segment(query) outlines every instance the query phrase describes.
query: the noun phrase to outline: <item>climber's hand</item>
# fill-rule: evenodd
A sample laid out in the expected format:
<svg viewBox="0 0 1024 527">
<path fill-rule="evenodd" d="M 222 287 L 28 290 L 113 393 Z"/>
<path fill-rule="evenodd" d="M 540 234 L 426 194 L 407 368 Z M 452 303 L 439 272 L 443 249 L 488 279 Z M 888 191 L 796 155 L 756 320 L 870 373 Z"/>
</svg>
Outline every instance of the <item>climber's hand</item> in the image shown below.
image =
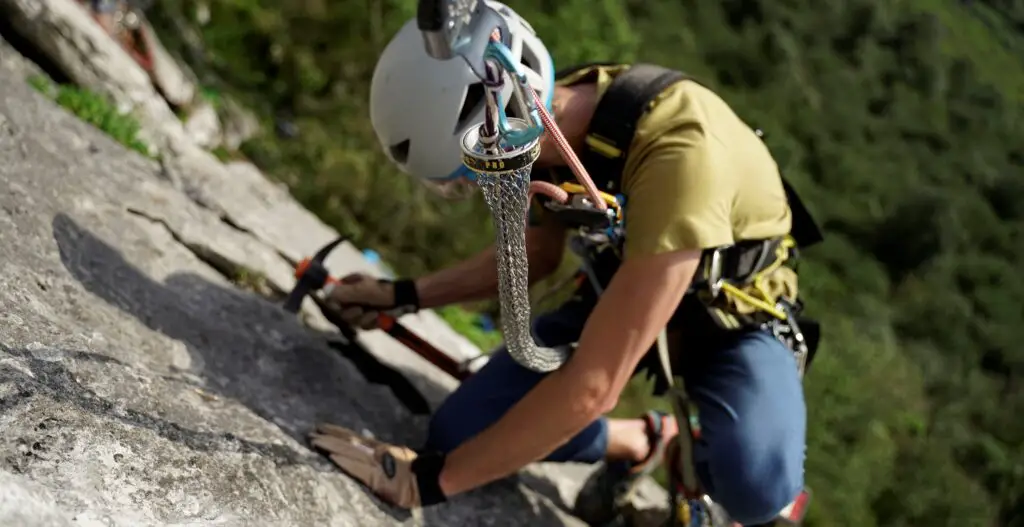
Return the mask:
<svg viewBox="0 0 1024 527">
<path fill-rule="evenodd" d="M 367 486 L 377 495 L 392 504 L 407 509 L 435 504 L 447 500 L 440 489 L 438 481 L 445 456 L 436 454 L 420 456 L 409 448 L 389 444 L 363 437 L 350 430 L 330 424 L 321 424 L 311 436 L 312 445 L 328 454 L 331 460 L 345 472 Z"/>
<path fill-rule="evenodd" d="M 379 314 L 384 313 L 394 317 L 419 310 L 419 301 L 414 280 L 405 279 L 394 281 L 380 279 L 366 274 L 356 273 L 343 278 L 326 292 L 325 299 L 326 304 L 339 313 L 343 321 L 352 326 L 364 329 L 376 329 Z"/>
</svg>

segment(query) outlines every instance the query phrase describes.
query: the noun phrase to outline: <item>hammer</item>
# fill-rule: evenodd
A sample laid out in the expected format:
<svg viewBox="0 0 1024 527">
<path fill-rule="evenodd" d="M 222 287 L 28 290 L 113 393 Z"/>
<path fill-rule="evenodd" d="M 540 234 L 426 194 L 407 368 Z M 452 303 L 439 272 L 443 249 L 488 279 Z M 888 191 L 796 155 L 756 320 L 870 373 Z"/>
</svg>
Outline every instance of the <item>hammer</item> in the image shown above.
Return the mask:
<svg viewBox="0 0 1024 527">
<path fill-rule="evenodd" d="M 321 289 L 328 285 L 339 285 L 341 281 L 331 276 L 323 263 L 330 252 L 347 238 L 341 236 L 323 247 L 310 258 L 303 259 L 295 268 L 296 284 L 284 303 L 284 310 L 297 314 L 304 298 L 311 293 Z M 407 347 L 448 374 L 460 381 L 465 380 L 471 373 L 467 363 L 460 363 L 408 329 L 394 317 L 384 313 L 378 313 L 378 327 Z M 328 307 L 314 295 L 314 300 L 328 320 L 339 328 L 347 339 L 354 340 L 356 332 L 333 310 Z"/>
</svg>

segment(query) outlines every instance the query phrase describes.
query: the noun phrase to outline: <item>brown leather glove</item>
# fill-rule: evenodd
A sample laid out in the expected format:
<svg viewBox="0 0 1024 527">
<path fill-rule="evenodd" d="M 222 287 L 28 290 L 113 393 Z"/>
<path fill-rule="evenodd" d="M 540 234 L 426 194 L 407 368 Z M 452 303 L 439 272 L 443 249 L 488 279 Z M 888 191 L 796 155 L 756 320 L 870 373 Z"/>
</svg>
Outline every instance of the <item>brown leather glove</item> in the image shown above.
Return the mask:
<svg viewBox="0 0 1024 527">
<path fill-rule="evenodd" d="M 320 424 L 311 436 L 312 445 L 326 453 L 335 464 L 345 472 L 367 486 L 377 495 L 394 505 L 408 509 L 436 504 L 447 500 L 439 486 L 439 477 L 446 458 L 441 454 L 420 455 L 406 447 L 398 446 L 363 437 L 352 431 L 335 425 Z"/>
<path fill-rule="evenodd" d="M 407 279 L 393 281 L 381 279 L 362 273 L 356 273 L 345 276 L 337 283 L 325 288 L 325 303 L 340 314 L 343 321 L 352 326 L 363 329 L 375 329 L 378 324 L 378 318 L 381 313 L 396 317 L 419 310 L 419 300 L 414 280 Z"/>
</svg>

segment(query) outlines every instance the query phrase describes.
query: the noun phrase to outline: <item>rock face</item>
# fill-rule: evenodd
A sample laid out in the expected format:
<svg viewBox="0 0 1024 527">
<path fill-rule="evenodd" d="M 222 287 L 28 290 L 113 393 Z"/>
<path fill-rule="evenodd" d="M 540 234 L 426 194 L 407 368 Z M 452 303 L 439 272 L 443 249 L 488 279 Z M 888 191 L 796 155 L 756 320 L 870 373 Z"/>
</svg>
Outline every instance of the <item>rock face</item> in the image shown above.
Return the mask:
<svg viewBox="0 0 1024 527">
<path fill-rule="evenodd" d="M 243 215 L 233 227 L 220 212 L 201 207 L 171 185 L 157 163 L 130 152 L 34 92 L 5 65 L 0 72 L 0 248 L 0 476 L 0 525 L 392 525 L 417 521 L 396 515 L 305 445 L 305 436 L 315 422 L 324 420 L 371 432 L 391 441 L 419 444 L 426 418 L 410 414 L 384 385 L 372 384 L 330 345 L 331 335 L 305 327 L 275 303 L 234 286 L 220 271 L 224 262 L 239 261 L 261 271 L 282 290 L 290 287 L 286 258 L 319 244 L 316 230 L 306 230 L 304 241 L 278 247 L 272 230 Z M 573 525 L 554 501 L 512 479 L 424 512 L 425 520 L 436 525 Z M 388 337 L 370 332 L 363 343 L 404 364 L 406 373 L 422 386 L 432 386 L 435 400 L 450 389 L 431 380 L 438 373 L 401 355 L 400 345 L 375 345 Z M 230 194 L 217 194 L 214 204 L 257 194 L 241 182 Z M 279 221 L 296 220 L 281 200 L 276 204 Z M 264 181 L 263 199 L 280 190 Z"/>
<path fill-rule="evenodd" d="M 87 44 L 100 51 L 102 67 L 82 66 L 69 76 L 148 112 L 149 131 L 161 138 L 161 163 L 129 151 L 33 91 L 23 78 L 40 70 L 0 40 L 0 297 L 0 526 L 289 525 L 583 525 L 564 512 L 592 467 L 535 464 L 520 477 L 499 482 L 412 517 L 394 512 L 308 447 L 304 436 L 320 420 L 367 431 L 384 440 L 419 445 L 427 419 L 403 406 L 399 386 L 379 384 L 379 363 L 396 371 L 435 408 L 457 383 L 380 331 L 360 332 L 356 342 L 346 342 L 307 299 L 300 318 L 283 311 L 277 298 L 293 286 L 292 265 L 338 235 L 252 166 L 242 163 L 223 164 L 189 139 L 179 124 L 159 126 L 166 106 L 136 74 L 117 77 L 120 53 L 85 25 L 70 27 L 72 0 L 0 0 L 0 9 L 21 14 L 26 33 L 48 27 L 61 36 L 42 51 L 53 61 L 73 63 L 75 46 Z M 401 318 L 403 323 L 441 348 L 465 359 L 480 352 L 429 311 Z M 326 263 L 335 276 L 358 270 L 382 275 L 350 244 L 342 244 Z M 652 511 L 665 499 L 653 482 L 644 493 Z"/>
<path fill-rule="evenodd" d="M 186 136 L 184 128 L 164 99 L 153 85 L 149 77 L 118 44 L 89 17 L 84 7 L 75 0 L 0 0 L 0 12 L 22 37 L 30 41 L 55 64 L 59 66 L 66 76 L 77 84 L 109 96 L 122 111 L 134 110 L 140 121 L 143 135 L 147 143 L 161 150 L 163 141 Z"/>
</svg>

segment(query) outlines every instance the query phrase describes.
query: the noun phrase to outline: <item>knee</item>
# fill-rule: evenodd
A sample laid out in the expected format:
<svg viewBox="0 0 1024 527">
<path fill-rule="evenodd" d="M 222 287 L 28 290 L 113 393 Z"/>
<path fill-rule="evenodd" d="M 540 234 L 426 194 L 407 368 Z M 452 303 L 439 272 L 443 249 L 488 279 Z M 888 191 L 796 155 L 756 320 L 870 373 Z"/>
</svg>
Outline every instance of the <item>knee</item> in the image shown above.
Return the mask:
<svg viewBox="0 0 1024 527">
<path fill-rule="evenodd" d="M 497 421 L 501 416 L 538 382 L 541 376 L 518 365 L 505 351 L 496 352 L 484 368 L 462 383 L 440 406 L 430 420 L 425 448 L 435 451 L 449 452 Z"/>
<path fill-rule="evenodd" d="M 733 520 L 745 525 L 755 525 L 770 522 L 795 498 L 804 486 L 803 447 L 794 448 L 790 445 L 768 444 L 753 445 L 722 442 L 706 459 L 699 468 L 702 479 L 706 480 L 709 495 L 729 513 Z"/>
</svg>

